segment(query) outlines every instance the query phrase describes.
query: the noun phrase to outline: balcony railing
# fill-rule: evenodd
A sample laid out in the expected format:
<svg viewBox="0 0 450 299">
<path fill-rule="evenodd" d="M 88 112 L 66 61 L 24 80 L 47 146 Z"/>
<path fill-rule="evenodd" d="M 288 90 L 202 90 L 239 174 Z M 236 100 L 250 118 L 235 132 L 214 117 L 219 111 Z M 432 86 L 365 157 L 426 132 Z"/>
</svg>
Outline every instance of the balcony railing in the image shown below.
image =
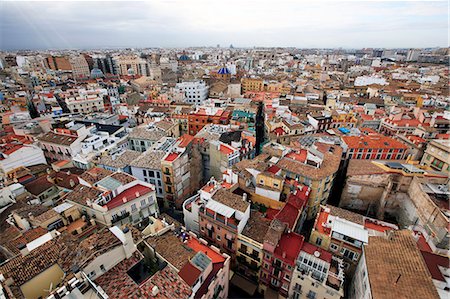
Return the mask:
<svg viewBox="0 0 450 299">
<path fill-rule="evenodd" d="M 120 215 L 116 215 L 112 217 L 112 223 L 114 223 L 119 222 L 119 221 L 124 219 L 130 216 L 130 213 L 128 212 L 126 212 Z"/>
</svg>

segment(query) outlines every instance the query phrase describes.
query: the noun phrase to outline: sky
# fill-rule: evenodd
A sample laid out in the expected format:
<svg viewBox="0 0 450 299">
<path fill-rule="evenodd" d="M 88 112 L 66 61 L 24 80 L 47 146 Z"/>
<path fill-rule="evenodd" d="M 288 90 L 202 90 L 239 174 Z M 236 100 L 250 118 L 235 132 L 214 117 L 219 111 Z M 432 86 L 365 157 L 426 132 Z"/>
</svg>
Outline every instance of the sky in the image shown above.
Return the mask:
<svg viewBox="0 0 450 299">
<path fill-rule="evenodd" d="M 0 50 L 33 49 L 89 49 L 131 47 L 175 47 L 214 46 L 255 47 L 344 48 L 361 48 L 365 47 L 396 48 L 448 47 L 449 6 L 448 1 L 375 1 L 259 0 L 174 0 L 130 1 L 105 1 L 97 2 L 75 1 L 40 2 L 36 1 L 0 1 Z"/>
</svg>

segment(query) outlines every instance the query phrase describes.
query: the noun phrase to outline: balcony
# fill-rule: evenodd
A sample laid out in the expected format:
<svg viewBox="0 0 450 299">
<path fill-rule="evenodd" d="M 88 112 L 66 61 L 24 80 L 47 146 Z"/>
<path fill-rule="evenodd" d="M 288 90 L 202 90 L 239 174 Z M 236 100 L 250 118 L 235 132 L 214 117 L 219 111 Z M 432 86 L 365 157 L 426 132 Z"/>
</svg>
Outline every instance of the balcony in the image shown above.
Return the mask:
<svg viewBox="0 0 450 299">
<path fill-rule="evenodd" d="M 249 253 L 240 248 L 239 249 L 238 251 L 242 254 L 251 258 L 256 261 L 260 262 L 259 254 L 257 254 Z"/>
<path fill-rule="evenodd" d="M 112 218 L 112 222 L 113 224 L 122 220 L 129 217 L 130 215 L 130 213 L 128 212 L 126 212 L 120 215 L 114 215 Z"/>
<path fill-rule="evenodd" d="M 260 266 L 252 264 L 252 263 L 247 262 L 247 260 L 242 256 L 237 256 L 237 260 L 239 263 L 239 264 L 244 266 L 250 269 L 251 270 L 255 271 L 259 271 L 260 267 Z"/>
</svg>

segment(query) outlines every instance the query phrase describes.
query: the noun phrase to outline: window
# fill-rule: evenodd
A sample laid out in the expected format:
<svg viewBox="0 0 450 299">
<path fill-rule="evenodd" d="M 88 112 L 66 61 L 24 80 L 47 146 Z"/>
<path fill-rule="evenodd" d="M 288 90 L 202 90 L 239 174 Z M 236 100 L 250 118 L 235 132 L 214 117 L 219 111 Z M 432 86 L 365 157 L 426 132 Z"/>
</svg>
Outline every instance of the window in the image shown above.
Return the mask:
<svg viewBox="0 0 450 299">
<path fill-rule="evenodd" d="M 285 274 L 284 278 L 287 280 L 290 280 L 290 275 L 286 274 Z"/>
<path fill-rule="evenodd" d="M 332 251 L 336 251 L 338 248 L 338 246 L 336 244 L 332 243 L 330 244 L 330 248 Z"/>
<path fill-rule="evenodd" d="M 322 242 L 322 239 L 321 238 L 317 238 L 316 240 L 316 244 L 317 246 L 321 246 Z"/>
<path fill-rule="evenodd" d="M 136 204 L 132 204 L 131 207 L 132 212 L 135 212 L 137 209 Z"/>
<path fill-rule="evenodd" d="M 307 298 L 310 299 L 316 299 L 316 295 L 317 295 L 315 292 L 310 290 L 307 295 Z"/>
<path fill-rule="evenodd" d="M 100 264 L 100 269 L 104 272 L 106 272 L 106 270 L 103 264 L 101 266 Z"/>
<path fill-rule="evenodd" d="M 146 199 L 142 199 L 144 200 L 141 200 L 141 205 L 142 207 L 146 205 Z"/>
<path fill-rule="evenodd" d="M 146 176 L 147 176 L 147 170 L 144 169 L 143 171 L 143 175 Z"/>
<path fill-rule="evenodd" d="M 216 235 L 218 236 L 216 237 L 219 242 L 221 240 L 221 236 L 220 235 Z"/>
<path fill-rule="evenodd" d="M 95 270 L 93 271 L 91 271 L 88 275 L 89 278 L 93 278 L 96 274 Z"/>
</svg>

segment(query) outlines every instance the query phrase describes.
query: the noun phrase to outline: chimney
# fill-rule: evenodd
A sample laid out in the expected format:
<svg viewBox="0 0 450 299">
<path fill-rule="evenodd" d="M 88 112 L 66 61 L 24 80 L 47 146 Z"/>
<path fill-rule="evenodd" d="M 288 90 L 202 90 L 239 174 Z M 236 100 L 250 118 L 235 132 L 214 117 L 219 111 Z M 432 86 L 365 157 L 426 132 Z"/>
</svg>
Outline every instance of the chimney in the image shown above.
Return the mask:
<svg viewBox="0 0 450 299">
<path fill-rule="evenodd" d="M 152 291 L 152 296 L 155 297 L 159 294 L 159 290 L 158 286 L 154 285 L 156 286 L 153 286 Z"/>
<path fill-rule="evenodd" d="M 69 183 L 72 188 L 75 186 L 75 183 L 73 179 L 70 179 Z"/>
<path fill-rule="evenodd" d="M 29 250 L 26 245 L 27 244 L 19 244 L 17 248 L 19 249 L 21 254 L 23 255 L 21 256 L 25 256 L 29 254 Z"/>
<path fill-rule="evenodd" d="M 123 232 L 125 238 L 125 242 L 123 244 L 124 249 L 126 257 L 126 258 L 130 258 L 134 252 L 135 252 L 137 247 L 136 246 L 133 240 L 132 234 L 130 229 L 128 228 L 130 227 L 125 227 L 122 232 Z"/>
<path fill-rule="evenodd" d="M 244 192 L 243 195 L 243 201 L 246 202 L 247 200 L 247 193 Z"/>
<path fill-rule="evenodd" d="M 140 193 L 139 192 L 135 192 L 135 194 L 136 198 L 140 197 Z"/>
<path fill-rule="evenodd" d="M 284 258 L 286 258 L 286 253 L 287 252 L 283 251 L 282 256 Z"/>
<path fill-rule="evenodd" d="M 127 198 L 124 196 L 122 199 L 123 203 L 126 203 L 127 202 Z"/>
</svg>

